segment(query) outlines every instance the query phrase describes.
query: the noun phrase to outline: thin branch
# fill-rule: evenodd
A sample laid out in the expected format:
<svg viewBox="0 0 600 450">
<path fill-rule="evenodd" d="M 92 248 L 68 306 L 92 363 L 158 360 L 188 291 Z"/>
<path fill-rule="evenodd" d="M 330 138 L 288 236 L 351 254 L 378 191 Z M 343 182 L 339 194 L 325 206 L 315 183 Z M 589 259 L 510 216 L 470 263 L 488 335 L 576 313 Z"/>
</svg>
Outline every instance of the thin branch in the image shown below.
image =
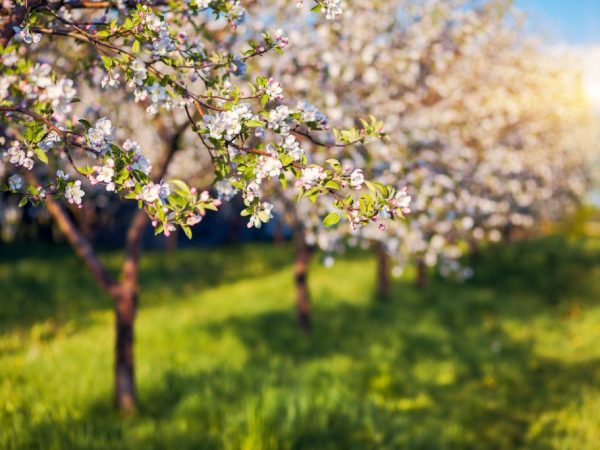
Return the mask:
<svg viewBox="0 0 600 450">
<path fill-rule="evenodd" d="M 96 282 L 115 300 L 119 292 L 119 285 L 107 270 L 101 261 L 97 257 L 91 244 L 76 227 L 72 220 L 58 202 L 48 196 L 44 201 L 48 211 L 54 219 L 62 233 L 63 233 L 79 257 L 89 269 Z M 32 185 L 39 185 L 38 180 L 32 172 L 28 172 L 25 176 Z"/>
</svg>

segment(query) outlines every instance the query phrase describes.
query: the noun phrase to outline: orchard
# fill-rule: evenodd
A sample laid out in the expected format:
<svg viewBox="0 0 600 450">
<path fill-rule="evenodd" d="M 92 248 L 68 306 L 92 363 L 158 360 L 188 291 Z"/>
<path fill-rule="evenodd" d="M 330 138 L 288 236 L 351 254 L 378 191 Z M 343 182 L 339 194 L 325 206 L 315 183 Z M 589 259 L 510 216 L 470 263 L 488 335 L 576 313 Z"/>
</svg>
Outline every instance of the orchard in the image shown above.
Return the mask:
<svg viewBox="0 0 600 450">
<path fill-rule="evenodd" d="M 600 254 L 597 228 L 598 116 L 583 69 L 587 53 L 550 45 L 532 26 L 534 19 L 522 5 L 509 0 L 145 0 L 3 0 L 0 19 L 0 288 L 0 448 L 15 448 L 596 448 L 600 419 L 593 412 L 600 395 L 595 385 Z"/>
</svg>

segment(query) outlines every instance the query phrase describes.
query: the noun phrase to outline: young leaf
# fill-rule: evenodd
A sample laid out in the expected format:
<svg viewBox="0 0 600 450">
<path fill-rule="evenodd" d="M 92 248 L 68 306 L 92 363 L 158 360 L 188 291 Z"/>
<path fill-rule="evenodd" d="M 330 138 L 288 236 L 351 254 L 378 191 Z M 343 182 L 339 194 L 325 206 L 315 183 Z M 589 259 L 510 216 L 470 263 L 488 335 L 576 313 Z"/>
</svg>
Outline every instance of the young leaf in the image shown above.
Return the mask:
<svg viewBox="0 0 600 450">
<path fill-rule="evenodd" d="M 340 221 L 340 215 L 336 212 L 332 212 L 325 217 L 323 221 L 324 226 L 328 227 L 332 226 L 336 224 Z"/>
</svg>

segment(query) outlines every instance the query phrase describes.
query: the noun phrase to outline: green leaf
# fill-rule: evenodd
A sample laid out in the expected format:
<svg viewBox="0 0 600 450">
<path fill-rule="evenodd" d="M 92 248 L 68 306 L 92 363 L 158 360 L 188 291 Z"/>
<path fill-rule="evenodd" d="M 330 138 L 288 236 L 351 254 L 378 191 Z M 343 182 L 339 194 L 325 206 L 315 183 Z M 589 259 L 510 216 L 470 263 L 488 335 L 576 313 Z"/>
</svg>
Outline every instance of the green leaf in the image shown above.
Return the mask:
<svg viewBox="0 0 600 450">
<path fill-rule="evenodd" d="M 246 126 L 249 127 L 262 127 L 265 125 L 264 122 L 255 119 L 251 119 L 251 120 L 246 121 Z"/>
<path fill-rule="evenodd" d="M 182 224 L 182 228 L 184 232 L 188 239 L 191 239 L 192 237 L 192 232 L 190 228 L 190 227 L 183 225 Z"/>
<path fill-rule="evenodd" d="M 336 212 L 332 212 L 325 217 L 323 221 L 324 226 L 328 227 L 332 226 L 336 224 L 340 221 L 340 215 Z"/>
<path fill-rule="evenodd" d="M 190 189 L 186 183 L 180 180 L 174 179 L 169 182 L 175 186 L 175 191 L 185 196 L 191 194 L 191 193 Z"/>
<path fill-rule="evenodd" d="M 264 108 L 266 104 L 267 104 L 269 100 L 269 96 L 267 94 L 263 94 L 261 97 L 261 103 Z"/>
<path fill-rule="evenodd" d="M 280 182 L 284 190 L 287 189 L 288 185 L 288 182 L 286 177 L 283 174 L 279 176 L 279 178 Z"/>
<path fill-rule="evenodd" d="M 91 123 L 88 121 L 84 119 L 80 119 L 79 121 L 86 129 L 87 130 L 92 127 Z"/>
<path fill-rule="evenodd" d="M 76 167 L 77 171 L 82 174 L 84 175 L 88 175 L 92 173 L 94 170 L 92 167 L 86 164 L 86 166 L 84 167 Z"/>
<path fill-rule="evenodd" d="M 34 152 L 39 160 L 45 164 L 48 164 L 48 157 L 47 155 L 41 148 L 37 147 L 35 149 L 34 147 Z"/>
<path fill-rule="evenodd" d="M 28 202 L 29 201 L 28 197 L 22 197 L 20 201 L 19 202 L 18 207 L 21 207 L 25 206 Z"/>
<path fill-rule="evenodd" d="M 340 188 L 340 184 L 333 180 L 329 180 L 325 185 L 325 187 L 336 190 L 339 190 Z"/>
<path fill-rule="evenodd" d="M 106 69 L 106 70 L 110 70 L 113 64 L 113 62 L 112 58 L 103 55 L 101 58 L 103 62 Z"/>
<path fill-rule="evenodd" d="M 136 39 L 133 44 L 131 48 L 131 52 L 134 54 L 137 54 L 140 50 L 140 44 L 139 40 Z"/>
</svg>

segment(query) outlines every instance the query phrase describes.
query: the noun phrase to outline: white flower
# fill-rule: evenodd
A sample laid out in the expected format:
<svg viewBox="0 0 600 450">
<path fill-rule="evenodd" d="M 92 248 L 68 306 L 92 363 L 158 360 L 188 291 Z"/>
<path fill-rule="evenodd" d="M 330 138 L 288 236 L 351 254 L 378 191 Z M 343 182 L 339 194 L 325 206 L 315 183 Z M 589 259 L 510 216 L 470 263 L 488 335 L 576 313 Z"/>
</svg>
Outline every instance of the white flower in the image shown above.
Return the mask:
<svg viewBox="0 0 600 450">
<path fill-rule="evenodd" d="M 283 166 L 280 160 L 275 157 L 263 156 L 259 156 L 256 167 L 255 172 L 256 176 L 260 179 L 268 177 L 274 178 L 279 176 L 281 172 Z"/>
<path fill-rule="evenodd" d="M 175 47 L 173 40 L 172 40 L 166 27 L 163 27 L 159 32 L 159 36 L 153 40 L 152 44 L 153 46 L 154 54 L 160 56 L 165 55 L 169 52 L 174 51 Z"/>
<path fill-rule="evenodd" d="M 101 81 L 101 86 L 102 88 L 106 88 L 106 86 L 111 87 L 118 87 L 120 84 L 120 80 L 119 82 L 120 75 L 118 72 L 111 70 L 112 71 L 108 71 Z"/>
<path fill-rule="evenodd" d="M 132 165 L 132 169 L 142 172 L 147 175 L 150 173 L 152 166 L 148 160 L 141 153 L 141 148 L 139 144 L 135 141 L 131 139 L 127 139 L 124 143 L 122 147 L 125 151 L 133 151 L 135 154 L 133 158 L 134 162 Z"/>
<path fill-rule="evenodd" d="M 282 29 L 277 29 L 274 34 L 274 37 L 280 48 L 284 48 L 289 44 L 289 40 L 285 34 L 284 33 Z"/>
<path fill-rule="evenodd" d="M 296 161 L 300 160 L 304 154 L 304 152 L 299 143 L 294 136 L 290 134 L 290 135 L 286 136 L 283 141 L 281 145 L 284 151 L 292 157 Z"/>
<path fill-rule="evenodd" d="M 246 186 L 245 199 L 247 202 L 251 202 L 256 198 L 260 198 L 261 193 L 260 186 L 256 181 L 252 181 Z"/>
<path fill-rule="evenodd" d="M 87 135 L 90 142 L 93 147 L 100 149 L 104 147 L 105 145 L 104 135 L 101 130 L 92 127 L 88 129 Z"/>
<path fill-rule="evenodd" d="M 144 61 L 137 59 L 131 63 L 130 67 L 132 71 L 132 79 L 130 83 L 130 87 L 134 85 L 141 86 L 144 84 L 144 81 L 147 77 L 147 70 Z"/>
<path fill-rule="evenodd" d="M 150 183 L 142 188 L 142 191 L 140 197 L 144 202 L 149 203 L 153 203 L 159 199 L 160 197 L 161 185 L 159 184 Z"/>
<path fill-rule="evenodd" d="M 106 118 L 101 118 L 96 122 L 95 126 L 88 129 L 87 136 L 90 142 L 93 147 L 99 150 L 105 150 L 109 146 L 107 145 L 113 141 L 113 136 L 114 130 L 112 124 L 110 120 Z"/>
<path fill-rule="evenodd" d="M 98 168 L 97 173 L 96 179 L 98 182 L 109 183 L 111 182 L 114 175 L 114 169 L 110 166 L 112 165 L 107 165 Z"/>
<path fill-rule="evenodd" d="M 69 179 L 69 174 L 67 174 L 62 170 L 57 170 L 56 174 L 57 178 L 58 178 L 65 181 Z"/>
<path fill-rule="evenodd" d="M 325 16 L 327 20 L 332 20 L 334 19 L 343 12 L 341 6 L 341 0 L 322 0 L 322 9 L 321 11 Z"/>
<path fill-rule="evenodd" d="M 41 39 L 41 34 L 35 33 L 31 33 L 30 28 L 27 26 L 22 29 L 18 27 L 13 27 L 13 29 L 17 34 L 18 38 L 27 44 L 39 43 Z"/>
<path fill-rule="evenodd" d="M 16 51 L 12 51 L 12 52 L 4 54 L 1 58 L 4 65 L 9 66 L 13 66 L 18 62 L 19 58 Z"/>
<path fill-rule="evenodd" d="M 17 81 L 17 77 L 13 75 L 3 75 L 0 79 L 0 100 L 2 100 L 8 97 L 10 87 Z"/>
<path fill-rule="evenodd" d="M 38 144 L 39 147 L 46 152 L 53 148 L 55 144 L 56 143 L 60 141 L 61 139 L 58 133 L 53 130 L 41 141 Z"/>
<path fill-rule="evenodd" d="M 268 123 L 268 127 L 273 130 L 282 134 L 286 135 L 290 133 L 289 123 L 289 117 L 292 112 L 288 107 L 284 105 L 279 105 L 276 109 L 269 112 Z"/>
<path fill-rule="evenodd" d="M 228 20 L 232 23 L 234 28 L 243 20 L 245 14 L 245 10 L 240 3 L 236 0 L 234 4 L 230 8 L 227 13 Z"/>
<path fill-rule="evenodd" d="M 185 0 L 187 4 L 191 6 L 195 6 L 200 9 L 204 9 L 208 7 L 212 0 Z"/>
<path fill-rule="evenodd" d="M 251 216 L 247 225 L 248 228 L 256 227 L 254 228 L 260 228 L 262 224 L 268 222 L 273 216 L 272 214 L 273 204 L 267 202 L 263 202 Z"/>
<path fill-rule="evenodd" d="M 52 67 L 48 64 L 44 63 L 42 64 L 36 63 L 33 67 L 29 69 L 29 77 L 34 85 L 40 88 L 46 88 L 52 85 L 53 83 L 51 76 L 52 71 Z"/>
<path fill-rule="evenodd" d="M 405 213 L 411 213 L 410 205 L 411 201 L 411 196 L 408 195 L 406 187 L 397 192 L 394 198 L 394 206 L 401 209 Z"/>
<path fill-rule="evenodd" d="M 28 170 L 32 169 L 34 165 L 34 159 L 33 161 L 34 152 L 30 150 L 23 147 L 19 141 L 13 141 L 10 148 L 7 150 L 6 154 L 10 163 L 17 166 L 21 166 Z"/>
<path fill-rule="evenodd" d="M 327 117 L 312 104 L 306 101 L 299 101 L 296 106 L 296 107 L 301 114 L 302 122 L 315 122 L 324 126 L 327 126 L 328 121 Z"/>
<path fill-rule="evenodd" d="M 19 190 L 22 186 L 22 178 L 18 175 L 13 175 L 9 177 L 8 182 L 9 188 L 11 191 L 15 191 Z"/>
<path fill-rule="evenodd" d="M 233 107 L 232 110 L 220 112 L 214 115 L 210 115 L 208 114 L 204 116 L 204 121 L 209 132 L 209 136 L 215 139 L 219 140 L 223 139 L 228 140 L 232 140 L 241 133 L 244 122 L 253 118 L 254 116 L 249 105 L 247 104 L 240 104 Z"/>
<path fill-rule="evenodd" d="M 295 184 L 299 187 L 303 187 L 307 189 L 314 187 L 319 181 L 325 177 L 325 174 L 322 168 L 318 166 L 303 168 L 300 180 Z"/>
<path fill-rule="evenodd" d="M 224 179 L 216 182 L 215 187 L 219 199 L 227 201 L 231 200 L 239 191 L 233 186 L 229 180 Z"/>
<path fill-rule="evenodd" d="M 350 177 L 350 185 L 356 189 L 360 189 L 365 180 L 363 173 L 361 169 L 355 169 L 352 173 Z"/>
<path fill-rule="evenodd" d="M 141 148 L 137 141 L 131 139 L 127 139 L 123 144 L 122 148 L 127 151 L 131 151 L 132 149 L 135 153 L 139 154 L 141 150 Z"/>
<path fill-rule="evenodd" d="M 161 86 L 159 83 L 155 83 L 149 86 L 144 86 L 134 91 L 135 102 L 143 101 L 149 98 L 151 103 L 146 110 L 150 115 L 155 115 L 158 111 L 160 107 L 168 111 L 174 108 L 173 97 L 170 96 L 165 87 Z"/>
<path fill-rule="evenodd" d="M 159 185 L 160 189 L 159 190 L 159 198 L 166 201 L 167 197 L 171 194 L 171 189 L 169 184 L 161 181 Z"/>
<path fill-rule="evenodd" d="M 105 117 L 103 117 L 96 122 L 95 127 L 96 128 L 100 130 L 106 138 L 107 140 L 112 139 L 113 131 L 113 129 L 111 121 Z"/>
<path fill-rule="evenodd" d="M 77 180 L 68 186 L 65 191 L 65 197 L 69 203 L 73 204 L 80 205 L 82 201 L 82 198 L 85 194 L 81 187 L 81 180 Z"/>
<path fill-rule="evenodd" d="M 152 166 L 150 163 L 144 156 L 140 155 L 136 155 L 134 158 L 135 163 L 131 166 L 135 170 L 137 170 L 145 174 L 145 175 L 149 175 L 152 168 Z"/>
<path fill-rule="evenodd" d="M 265 88 L 265 92 L 268 96 L 270 100 L 279 100 L 283 99 L 283 91 L 278 82 L 277 82 L 272 78 L 270 78 L 267 83 L 266 87 Z"/>
<path fill-rule="evenodd" d="M 72 109 L 71 100 L 75 97 L 76 93 L 74 86 L 74 80 L 63 78 L 54 83 L 53 83 L 46 88 L 46 93 L 39 98 L 51 101 L 55 114 L 64 114 L 70 112 Z"/>
<path fill-rule="evenodd" d="M 146 14 L 143 20 L 144 24 L 146 25 L 148 29 L 155 32 L 159 32 L 164 25 L 163 20 L 159 17 L 156 15 L 152 13 L 147 13 L 149 14 Z"/>
<path fill-rule="evenodd" d="M 186 223 L 189 226 L 193 226 L 201 222 L 202 218 L 202 216 L 198 214 L 192 214 L 187 218 Z"/>
</svg>

